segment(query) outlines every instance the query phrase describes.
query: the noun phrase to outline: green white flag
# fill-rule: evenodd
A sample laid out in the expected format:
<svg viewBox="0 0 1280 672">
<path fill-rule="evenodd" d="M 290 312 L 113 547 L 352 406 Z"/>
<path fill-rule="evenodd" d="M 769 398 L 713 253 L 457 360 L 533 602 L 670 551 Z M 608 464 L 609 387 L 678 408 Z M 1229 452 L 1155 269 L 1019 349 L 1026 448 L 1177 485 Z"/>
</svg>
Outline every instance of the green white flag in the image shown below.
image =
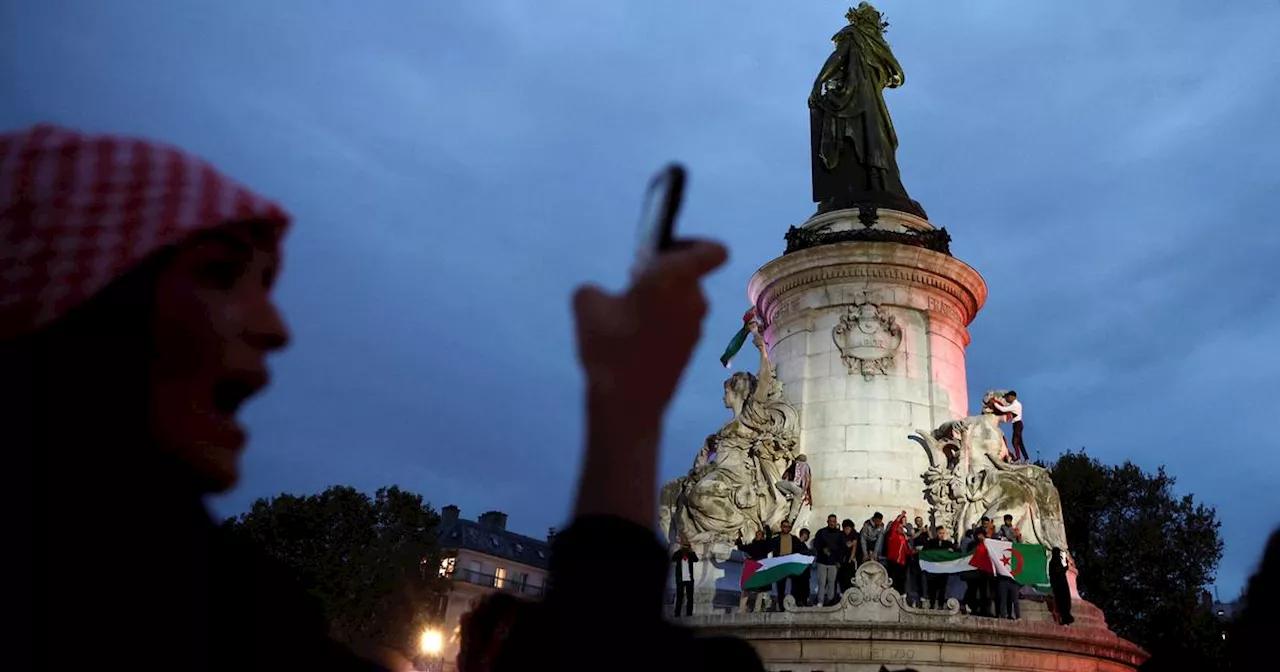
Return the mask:
<svg viewBox="0 0 1280 672">
<path fill-rule="evenodd" d="M 742 319 L 742 326 L 736 333 L 730 341 L 723 353 L 720 359 L 721 364 L 727 369 L 730 365 L 731 361 L 738 353 L 745 343 L 750 333 L 750 324 L 755 321 L 756 313 L 754 307 L 746 311 Z"/>
<path fill-rule="evenodd" d="M 924 549 L 919 552 L 919 560 L 922 571 L 934 574 L 945 574 L 958 573 L 976 569 L 970 562 L 974 554 L 940 549 Z"/>
</svg>

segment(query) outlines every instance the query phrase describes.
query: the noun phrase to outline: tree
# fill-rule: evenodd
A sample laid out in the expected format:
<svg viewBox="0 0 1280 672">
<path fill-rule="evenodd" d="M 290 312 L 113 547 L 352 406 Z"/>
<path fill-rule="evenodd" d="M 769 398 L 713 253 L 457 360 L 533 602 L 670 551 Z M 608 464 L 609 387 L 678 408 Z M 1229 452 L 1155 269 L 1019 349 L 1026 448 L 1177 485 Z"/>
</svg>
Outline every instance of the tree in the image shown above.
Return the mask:
<svg viewBox="0 0 1280 672">
<path fill-rule="evenodd" d="M 257 500 L 246 514 L 226 520 L 225 527 L 257 544 L 264 551 L 293 569 L 305 586 L 322 602 L 336 639 L 358 645 L 378 644 L 411 654 L 417 637 L 425 625 L 440 615 L 444 585 L 437 572 L 441 557 L 435 542 L 439 515 L 417 495 L 395 487 L 379 489 L 373 498 L 348 486 L 333 486 L 319 494 L 307 496 L 284 495 Z"/>
<path fill-rule="evenodd" d="M 1082 452 L 1064 454 L 1049 468 L 1060 494 L 1068 543 L 1078 568 L 1078 587 L 1082 596 L 1104 610 L 1109 626 L 1119 635 L 1137 643 L 1152 654 L 1152 662 L 1172 660 L 1195 669 L 1212 669 L 1220 652 L 1223 639 L 1212 614 L 1198 608 L 1201 591 L 1213 580 L 1223 549 L 1215 508 L 1197 503 L 1192 495 L 1178 496 L 1173 493 L 1174 480 L 1161 466 L 1154 475 L 1127 461 L 1120 466 L 1108 466 Z"/>
</svg>

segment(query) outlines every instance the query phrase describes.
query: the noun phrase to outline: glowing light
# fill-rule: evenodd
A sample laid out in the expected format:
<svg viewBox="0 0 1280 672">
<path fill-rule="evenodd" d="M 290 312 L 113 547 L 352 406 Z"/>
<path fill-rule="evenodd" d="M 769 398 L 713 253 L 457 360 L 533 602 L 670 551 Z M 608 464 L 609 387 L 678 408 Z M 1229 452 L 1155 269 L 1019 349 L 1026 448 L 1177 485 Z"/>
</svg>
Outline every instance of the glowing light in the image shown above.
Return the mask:
<svg viewBox="0 0 1280 672">
<path fill-rule="evenodd" d="M 429 627 L 422 632 L 420 640 L 420 649 L 424 654 L 432 656 L 438 655 L 443 651 L 444 645 L 444 641 L 442 633 L 438 630 Z"/>
</svg>

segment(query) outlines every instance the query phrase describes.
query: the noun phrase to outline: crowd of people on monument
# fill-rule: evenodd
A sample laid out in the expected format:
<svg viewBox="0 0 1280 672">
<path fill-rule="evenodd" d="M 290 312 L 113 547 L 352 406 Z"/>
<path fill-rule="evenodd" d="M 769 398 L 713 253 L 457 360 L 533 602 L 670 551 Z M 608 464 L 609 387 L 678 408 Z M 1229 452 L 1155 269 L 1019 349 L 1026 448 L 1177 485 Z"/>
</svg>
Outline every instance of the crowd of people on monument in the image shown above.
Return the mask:
<svg viewBox="0 0 1280 672">
<path fill-rule="evenodd" d="M 920 515 L 909 521 L 904 511 L 888 525 L 882 512 L 876 512 L 858 527 L 852 519 L 840 520 L 835 513 L 828 515 L 825 526 L 813 534 L 807 527 L 793 534 L 791 521 L 783 520 L 776 535 L 767 529 L 757 532 L 749 543 L 738 537 L 734 545 L 748 559 L 756 561 L 795 554 L 813 556 L 813 561 L 803 573 L 778 581 L 772 589 L 742 590 L 739 601 L 738 612 L 782 611 L 787 594 L 800 606 L 832 606 L 852 587 L 857 568 L 868 561 L 884 565 L 895 589 L 911 608 L 946 609 L 949 599 L 956 599 L 963 614 L 1014 620 L 1021 619 L 1020 595 L 1022 588 L 1012 577 L 991 575 L 975 569 L 961 573 L 937 574 L 922 570 L 918 554 L 925 549 L 970 553 L 988 539 L 1021 543 L 1022 537 L 1011 516 L 1006 514 L 998 527 L 988 516 L 955 540 L 946 526 L 929 526 Z M 675 617 L 693 615 L 694 564 L 699 558 L 686 540 L 670 557 L 675 566 Z M 1053 591 L 1049 604 L 1057 623 L 1072 625 L 1070 590 L 1066 580 L 1067 560 L 1060 549 L 1054 549 L 1048 570 Z"/>
</svg>

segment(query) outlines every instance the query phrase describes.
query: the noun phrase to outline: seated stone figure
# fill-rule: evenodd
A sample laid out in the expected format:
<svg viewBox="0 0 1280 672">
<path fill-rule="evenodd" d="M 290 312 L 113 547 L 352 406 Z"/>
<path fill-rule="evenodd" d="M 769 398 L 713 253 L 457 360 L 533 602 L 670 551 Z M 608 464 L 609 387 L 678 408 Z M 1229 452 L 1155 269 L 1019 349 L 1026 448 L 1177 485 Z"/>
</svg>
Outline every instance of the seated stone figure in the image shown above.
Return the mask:
<svg viewBox="0 0 1280 672">
<path fill-rule="evenodd" d="M 717 432 L 706 439 L 688 475 L 668 483 L 663 488 L 660 504 L 660 527 L 669 539 L 686 538 L 692 543 L 729 542 L 739 537 L 752 538 L 757 530 L 775 527 L 787 516 L 790 506 L 787 495 L 776 486 L 795 458 L 798 439 L 798 414 L 787 400 L 775 376 L 757 326 L 752 328 L 753 342 L 762 355 L 758 376 L 744 371 L 735 373 L 724 384 L 724 403 L 734 414 Z"/>
</svg>

